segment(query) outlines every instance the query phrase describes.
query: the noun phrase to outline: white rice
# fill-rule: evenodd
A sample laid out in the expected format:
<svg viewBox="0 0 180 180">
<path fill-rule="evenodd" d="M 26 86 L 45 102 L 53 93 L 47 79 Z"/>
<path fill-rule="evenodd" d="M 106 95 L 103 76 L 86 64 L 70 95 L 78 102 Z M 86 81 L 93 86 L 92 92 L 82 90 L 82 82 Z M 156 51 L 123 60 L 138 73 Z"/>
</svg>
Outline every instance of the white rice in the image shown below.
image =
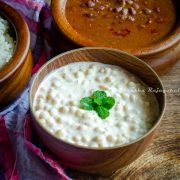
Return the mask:
<svg viewBox="0 0 180 180">
<path fill-rule="evenodd" d="M 0 16 L 0 69 L 7 63 L 8 63 L 12 56 L 15 49 L 15 43 L 13 37 L 11 37 L 9 33 L 10 25 L 8 21 L 4 19 Z"/>
</svg>

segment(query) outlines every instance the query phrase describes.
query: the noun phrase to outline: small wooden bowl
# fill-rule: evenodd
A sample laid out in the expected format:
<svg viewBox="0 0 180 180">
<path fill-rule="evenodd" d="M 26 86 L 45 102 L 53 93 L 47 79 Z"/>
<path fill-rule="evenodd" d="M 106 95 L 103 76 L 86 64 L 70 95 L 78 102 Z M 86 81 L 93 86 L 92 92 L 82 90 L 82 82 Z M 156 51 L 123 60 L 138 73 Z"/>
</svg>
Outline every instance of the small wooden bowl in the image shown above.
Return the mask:
<svg viewBox="0 0 180 180">
<path fill-rule="evenodd" d="M 133 56 L 127 54 L 123 52 L 117 50 L 100 48 L 83 48 L 81 49 L 73 50 L 59 55 L 48 62 L 39 70 L 37 74 L 32 83 L 30 91 L 30 108 L 33 118 L 33 123 L 37 132 L 37 133 L 42 141 L 47 147 L 52 152 L 59 158 L 61 162 L 74 169 L 85 172 L 102 174 L 104 175 L 112 173 L 112 172 L 129 164 L 139 157 L 145 150 L 148 145 L 152 140 L 160 124 L 165 108 L 165 94 L 161 91 L 155 94 L 159 102 L 160 110 L 160 115 L 156 122 L 149 132 L 142 137 L 128 144 L 116 146 L 108 148 L 86 148 L 79 146 L 70 144 L 62 140 L 56 138 L 47 132 L 39 123 L 35 118 L 33 108 L 33 103 L 36 92 L 42 80 L 52 71 L 65 65 L 73 62 L 90 61 L 100 62 L 104 63 L 109 64 L 120 66 L 131 72 L 135 74 L 139 77 L 149 86 L 156 89 L 163 90 L 163 86 L 159 78 L 155 72 L 145 63 L 139 59 Z"/>
<path fill-rule="evenodd" d="M 11 101 L 15 99 L 16 96 L 20 94 L 27 84 L 29 80 L 31 74 L 32 64 L 32 57 L 30 49 L 30 35 L 28 27 L 25 21 L 19 13 L 14 9 L 10 6 L 2 2 L 0 2 L 0 15 L 9 21 L 11 25 L 15 40 L 16 40 L 16 49 L 14 53 L 12 58 L 10 60 L 0 71 L 0 108 L 4 107 L 6 105 Z"/>
<path fill-rule="evenodd" d="M 177 14 L 177 20 L 175 25 L 171 32 L 164 38 L 159 42 L 147 48 L 144 48 L 138 49 L 130 53 L 142 59 L 146 62 L 159 74 L 163 74 L 167 72 L 180 58 L 180 1 L 178 0 L 173 0 L 174 3 L 176 8 Z M 79 47 L 94 46 L 91 41 L 89 42 L 75 31 L 68 22 L 65 15 L 65 8 L 67 0 L 52 0 L 51 7 L 54 24 L 52 29 L 55 31 L 52 33 L 52 37 L 54 37 L 54 49 L 56 49 L 55 54 L 72 49 Z"/>
</svg>

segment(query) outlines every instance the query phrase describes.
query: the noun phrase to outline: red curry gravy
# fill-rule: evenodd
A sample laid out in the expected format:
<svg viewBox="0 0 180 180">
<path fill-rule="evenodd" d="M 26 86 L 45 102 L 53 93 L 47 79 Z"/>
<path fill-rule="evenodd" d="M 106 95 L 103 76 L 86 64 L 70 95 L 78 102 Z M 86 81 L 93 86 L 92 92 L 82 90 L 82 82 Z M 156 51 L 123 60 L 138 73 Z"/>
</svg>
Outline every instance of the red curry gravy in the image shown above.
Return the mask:
<svg viewBox="0 0 180 180">
<path fill-rule="evenodd" d="M 168 35 L 172 29 L 175 23 L 176 18 L 176 14 L 174 5 L 172 0 L 67 0 L 66 9 L 66 17 L 69 23 L 73 28 L 78 33 L 86 39 L 92 41 L 94 46 L 101 46 L 115 48 L 127 51 L 132 52 L 140 48 L 144 48 L 154 44 L 158 42 Z"/>
</svg>

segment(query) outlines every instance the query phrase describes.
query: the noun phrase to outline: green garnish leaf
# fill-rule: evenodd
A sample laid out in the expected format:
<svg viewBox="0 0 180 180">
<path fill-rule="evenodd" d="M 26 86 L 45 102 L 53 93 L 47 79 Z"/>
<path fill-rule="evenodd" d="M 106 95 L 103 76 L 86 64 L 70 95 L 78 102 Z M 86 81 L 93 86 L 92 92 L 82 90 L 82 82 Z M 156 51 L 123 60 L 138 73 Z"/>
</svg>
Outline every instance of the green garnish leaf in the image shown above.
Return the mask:
<svg viewBox="0 0 180 180">
<path fill-rule="evenodd" d="M 97 90 L 98 91 L 95 91 L 91 97 L 85 97 L 80 100 L 81 109 L 82 108 L 86 110 L 95 110 L 98 115 L 101 119 L 104 119 L 108 117 L 110 113 L 109 114 L 109 110 L 113 107 L 115 103 L 115 99 L 113 97 L 107 96 L 106 92 Z"/>
<path fill-rule="evenodd" d="M 96 99 L 97 98 L 102 99 L 107 97 L 107 96 L 106 92 L 97 90 L 97 91 L 94 92 L 92 96 L 92 98 Z"/>
<path fill-rule="evenodd" d="M 94 110 L 94 103 L 92 98 L 90 97 L 85 97 L 81 99 L 80 102 L 82 108 L 86 110 Z"/>
<path fill-rule="evenodd" d="M 112 97 L 107 97 L 103 99 L 103 106 L 109 110 L 110 109 L 114 106 L 115 102 L 115 99 Z"/>
<path fill-rule="evenodd" d="M 108 117 L 109 117 L 109 113 L 108 109 L 104 108 L 106 107 L 101 106 L 97 106 L 97 108 L 95 109 L 97 113 L 100 118 L 105 119 Z"/>
<path fill-rule="evenodd" d="M 102 105 L 103 101 L 103 99 L 99 98 L 95 98 L 94 101 L 94 103 L 98 105 Z"/>
</svg>

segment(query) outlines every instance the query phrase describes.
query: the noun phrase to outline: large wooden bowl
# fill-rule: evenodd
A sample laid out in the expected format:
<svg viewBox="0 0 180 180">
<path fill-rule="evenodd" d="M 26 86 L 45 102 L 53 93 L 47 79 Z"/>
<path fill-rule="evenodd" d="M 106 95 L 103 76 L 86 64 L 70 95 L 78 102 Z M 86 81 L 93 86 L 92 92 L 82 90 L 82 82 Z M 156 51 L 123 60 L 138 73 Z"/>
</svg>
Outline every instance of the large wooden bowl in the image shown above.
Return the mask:
<svg viewBox="0 0 180 180">
<path fill-rule="evenodd" d="M 173 0 L 174 3 L 176 8 L 177 14 L 177 20 L 175 25 L 171 32 L 164 38 L 159 42 L 148 47 L 149 48 L 144 48 L 138 49 L 130 53 L 142 59 L 146 62 L 159 74 L 163 74 L 167 72 L 180 58 L 180 1 L 178 0 Z M 95 46 L 93 44 L 89 42 L 77 33 L 71 26 L 68 22 L 65 15 L 65 8 L 67 0 L 52 0 L 51 7 L 54 24 L 53 23 L 53 28 L 54 32 L 52 33 L 52 37 L 54 37 L 54 49 L 58 49 L 53 53 L 57 54 L 61 52 L 65 51 L 79 47 L 91 46 Z"/>
<path fill-rule="evenodd" d="M 25 87 L 29 79 L 31 74 L 32 64 L 32 57 L 30 49 L 30 35 L 28 27 L 25 21 L 19 13 L 14 9 L 10 6 L 2 2 L 0 2 L 0 15 L 9 21 L 12 27 L 13 35 L 14 33 L 14 38 L 16 41 L 16 48 L 12 58 L 10 59 L 9 63 L 5 65 L 1 70 L 0 68 L 0 108 L 4 107 L 6 105 L 17 97 L 17 96 Z"/>
<path fill-rule="evenodd" d="M 61 161 L 63 163 L 70 167 L 80 171 L 91 173 L 108 174 L 129 164 L 139 157 L 145 150 L 148 145 L 152 140 L 160 124 L 162 117 L 164 113 L 165 105 L 165 94 L 161 91 L 155 94 L 159 102 L 160 110 L 160 115 L 156 122 L 150 131 L 140 138 L 128 144 L 109 148 L 84 148 L 80 146 L 70 144 L 62 140 L 56 138 L 47 132 L 39 123 L 35 118 L 33 108 L 33 104 L 35 95 L 38 88 L 42 80 L 52 71 L 63 66 L 72 62 L 91 61 L 100 62 L 120 66 L 131 72 L 135 74 L 139 77 L 149 86 L 156 89 L 163 90 L 163 86 L 159 78 L 155 72 L 145 63 L 139 59 L 133 56 L 127 54 L 120 51 L 111 49 L 95 48 L 83 48 L 81 49 L 73 50 L 59 55 L 48 62 L 39 70 L 37 74 L 32 83 L 30 91 L 30 107 L 33 118 L 33 123 L 38 134 L 40 138 L 50 151 L 54 153 Z"/>
</svg>

